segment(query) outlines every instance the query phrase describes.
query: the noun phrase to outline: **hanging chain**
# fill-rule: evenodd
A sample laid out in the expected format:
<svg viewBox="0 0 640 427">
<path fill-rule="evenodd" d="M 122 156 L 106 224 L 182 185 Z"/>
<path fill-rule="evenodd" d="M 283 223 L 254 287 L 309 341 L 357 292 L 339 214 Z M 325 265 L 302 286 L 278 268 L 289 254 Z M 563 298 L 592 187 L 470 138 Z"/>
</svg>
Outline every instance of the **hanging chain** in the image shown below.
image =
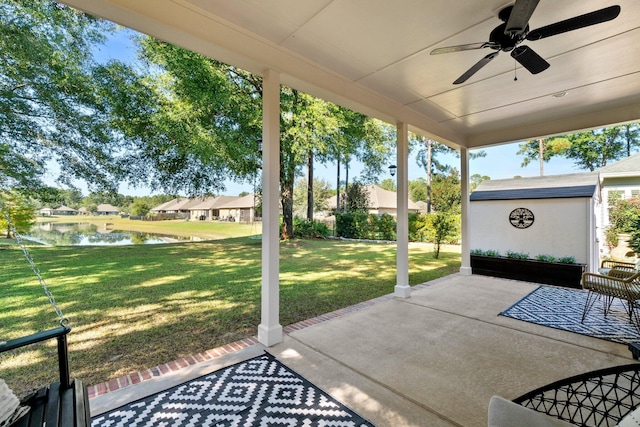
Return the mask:
<svg viewBox="0 0 640 427">
<path fill-rule="evenodd" d="M 66 318 L 57 304 L 52 294 L 49 290 L 45 282 L 40 273 L 39 269 L 35 264 L 32 257 L 24 244 L 22 236 L 18 233 L 14 225 L 11 221 L 8 213 L 4 215 L 8 223 L 9 230 L 13 234 L 16 241 L 20 247 L 27 261 L 30 265 L 51 305 L 59 319 L 60 326 L 68 326 L 69 322 L 68 318 Z"/>
</svg>

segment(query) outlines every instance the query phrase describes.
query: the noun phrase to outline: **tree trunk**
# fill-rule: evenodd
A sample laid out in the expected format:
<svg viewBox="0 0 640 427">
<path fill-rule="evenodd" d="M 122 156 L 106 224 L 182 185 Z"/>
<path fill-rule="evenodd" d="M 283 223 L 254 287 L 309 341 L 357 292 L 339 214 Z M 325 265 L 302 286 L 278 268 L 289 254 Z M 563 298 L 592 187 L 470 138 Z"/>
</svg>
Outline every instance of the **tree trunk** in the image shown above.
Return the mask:
<svg viewBox="0 0 640 427">
<path fill-rule="evenodd" d="M 346 213 L 347 209 L 347 205 L 348 201 L 347 199 L 349 180 L 349 160 L 345 161 L 345 208 L 344 210 Z"/>
<path fill-rule="evenodd" d="M 308 173 L 307 192 L 307 220 L 312 221 L 314 217 L 314 211 L 313 188 L 313 151 L 312 149 L 308 151 L 307 166 Z"/>
<path fill-rule="evenodd" d="M 431 193 L 432 171 L 432 140 L 427 138 L 427 213 L 431 213 Z"/>
<path fill-rule="evenodd" d="M 336 213 L 340 211 L 340 157 L 338 154 L 337 159 L 337 175 L 336 194 Z"/>
<path fill-rule="evenodd" d="M 282 180 L 281 199 L 283 214 L 283 225 L 281 237 L 283 239 L 289 239 L 293 238 L 293 198 L 294 176 L 287 176 Z"/>
<path fill-rule="evenodd" d="M 540 167 L 540 176 L 544 176 L 544 139 L 538 139 L 539 149 L 539 154 L 538 152 L 539 157 Z"/>
</svg>

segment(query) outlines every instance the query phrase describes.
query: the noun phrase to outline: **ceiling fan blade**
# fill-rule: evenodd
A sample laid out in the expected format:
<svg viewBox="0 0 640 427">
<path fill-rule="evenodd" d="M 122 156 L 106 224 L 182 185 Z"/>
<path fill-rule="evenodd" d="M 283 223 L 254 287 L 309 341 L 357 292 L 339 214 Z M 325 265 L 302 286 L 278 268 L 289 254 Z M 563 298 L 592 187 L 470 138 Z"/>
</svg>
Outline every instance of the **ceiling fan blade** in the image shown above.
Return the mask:
<svg viewBox="0 0 640 427">
<path fill-rule="evenodd" d="M 545 70 L 550 67 L 550 64 L 530 48 L 523 45 L 524 46 L 519 46 L 512 50 L 511 56 L 529 71 L 533 74 L 537 74 Z"/>
<path fill-rule="evenodd" d="M 515 4 L 514 4 L 508 19 L 504 32 L 512 37 L 523 33 L 527 27 L 529 20 L 537 6 L 540 0 L 516 0 Z"/>
<path fill-rule="evenodd" d="M 435 55 L 461 51 L 481 49 L 487 47 L 491 47 L 495 45 L 495 43 L 487 42 L 481 42 L 479 43 L 474 43 L 447 47 L 439 48 L 435 49 L 430 52 L 431 55 Z"/>
<path fill-rule="evenodd" d="M 525 38 L 528 40 L 537 40 L 570 31 L 605 22 L 615 19 L 619 14 L 621 10 L 620 5 L 615 5 L 609 7 L 578 16 L 552 24 L 530 31 Z"/>
<path fill-rule="evenodd" d="M 453 84 L 460 84 L 464 82 L 468 79 L 488 63 L 498 55 L 499 51 L 493 52 L 487 55 L 468 70 L 455 81 L 454 80 Z"/>
</svg>

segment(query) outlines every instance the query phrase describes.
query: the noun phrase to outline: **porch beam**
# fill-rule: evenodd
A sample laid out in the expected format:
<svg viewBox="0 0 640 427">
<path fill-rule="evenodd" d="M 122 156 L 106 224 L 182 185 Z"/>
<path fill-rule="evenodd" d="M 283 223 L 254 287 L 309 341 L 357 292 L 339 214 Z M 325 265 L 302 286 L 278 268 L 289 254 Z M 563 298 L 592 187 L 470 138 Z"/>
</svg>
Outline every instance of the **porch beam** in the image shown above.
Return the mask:
<svg viewBox="0 0 640 427">
<path fill-rule="evenodd" d="M 472 273 L 470 262 L 470 248 L 468 222 L 469 208 L 469 156 L 468 149 L 464 148 L 460 148 L 461 184 L 461 262 L 460 273 L 464 275 L 471 275 Z"/>
<path fill-rule="evenodd" d="M 402 298 L 409 298 L 411 293 L 411 289 L 409 285 L 408 262 L 408 123 L 397 122 L 397 222 L 396 226 L 397 244 L 397 282 L 395 287 L 394 296 Z"/>
<path fill-rule="evenodd" d="M 258 327 L 258 340 L 267 347 L 282 342 L 283 336 L 282 327 L 279 322 L 279 187 L 280 165 L 280 74 L 272 70 L 267 70 L 263 75 L 263 127 L 262 131 L 263 149 L 263 175 L 262 179 L 263 197 L 262 252 L 262 276 L 261 323 Z"/>
</svg>

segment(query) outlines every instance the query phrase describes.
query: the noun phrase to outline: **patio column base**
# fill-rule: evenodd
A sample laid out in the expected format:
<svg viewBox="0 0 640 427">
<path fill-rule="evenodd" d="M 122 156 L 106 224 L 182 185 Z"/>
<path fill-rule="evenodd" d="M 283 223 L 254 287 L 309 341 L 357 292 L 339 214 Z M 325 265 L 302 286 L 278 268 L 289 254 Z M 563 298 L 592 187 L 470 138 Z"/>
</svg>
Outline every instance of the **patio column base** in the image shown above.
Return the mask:
<svg viewBox="0 0 640 427">
<path fill-rule="evenodd" d="M 468 276 L 472 275 L 472 268 L 470 267 L 460 267 L 459 271 L 461 275 Z"/>
<path fill-rule="evenodd" d="M 268 327 L 262 324 L 258 326 L 258 338 L 259 342 L 268 347 L 275 345 L 283 341 L 283 330 L 281 325 L 277 325 L 272 327 Z"/>
<path fill-rule="evenodd" d="M 397 285 L 395 286 L 394 295 L 395 297 L 404 298 L 409 298 L 411 295 L 411 287 L 407 285 Z"/>
</svg>

